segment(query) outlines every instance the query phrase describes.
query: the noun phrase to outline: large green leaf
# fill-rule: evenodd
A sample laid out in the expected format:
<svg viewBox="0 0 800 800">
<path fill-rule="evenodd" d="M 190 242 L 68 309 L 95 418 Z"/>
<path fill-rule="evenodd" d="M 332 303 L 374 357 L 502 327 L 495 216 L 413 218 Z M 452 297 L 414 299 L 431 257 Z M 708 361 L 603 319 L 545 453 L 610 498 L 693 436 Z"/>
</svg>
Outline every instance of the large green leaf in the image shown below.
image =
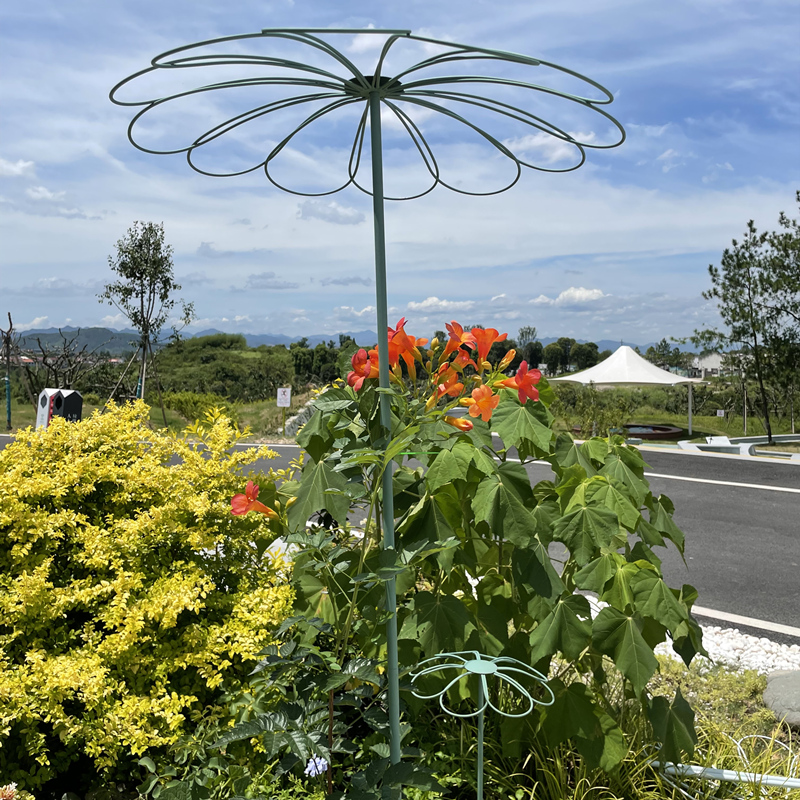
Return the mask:
<svg viewBox="0 0 800 800">
<path fill-rule="evenodd" d="M 596 707 L 600 730 L 600 734 L 590 740 L 579 736 L 575 736 L 575 742 L 578 750 L 591 767 L 598 768 L 611 773 L 622 761 L 628 753 L 628 748 L 623 732 L 615 720 L 608 714 L 601 711 L 599 707 Z"/>
<path fill-rule="evenodd" d="M 472 632 L 477 629 L 474 619 L 462 601 L 458 597 L 437 595 L 425 591 L 415 594 L 412 612 L 403 622 L 400 638 L 418 639 L 426 658 L 443 652 L 464 650 L 466 642 Z"/>
<path fill-rule="evenodd" d="M 633 611 L 635 598 L 631 583 L 633 579 L 643 571 L 656 574 L 655 569 L 651 563 L 644 561 L 628 562 L 621 564 L 616 571 L 610 584 L 606 586 L 601 596 L 602 600 L 621 611 Z"/>
<path fill-rule="evenodd" d="M 649 704 L 649 716 L 656 737 L 662 744 L 659 754 L 659 760 L 665 762 L 680 763 L 684 754 L 691 759 L 697 739 L 694 727 L 695 716 L 693 710 L 684 698 L 678 688 L 674 699 L 670 702 L 666 697 L 660 696 L 652 698 Z"/>
<path fill-rule="evenodd" d="M 452 540 L 455 536 L 455 531 L 446 511 L 447 504 L 440 501 L 437 496 L 426 494 L 397 529 L 397 535 L 404 548 L 412 548 L 413 543 L 422 541 L 432 543 Z"/>
<path fill-rule="evenodd" d="M 558 574 L 551 562 L 547 549 L 538 539 L 534 538 L 527 547 L 515 547 L 512 554 L 512 573 L 516 586 L 528 597 L 533 594 L 543 597 L 552 602 L 563 593 L 565 587 Z"/>
<path fill-rule="evenodd" d="M 600 471 L 602 475 L 622 483 L 630 493 L 637 505 L 641 505 L 649 491 L 649 486 L 642 474 L 638 474 L 621 458 L 615 454 L 609 454 L 604 465 Z"/>
<path fill-rule="evenodd" d="M 568 739 L 579 736 L 589 739 L 594 738 L 599 732 L 599 724 L 595 704 L 589 688 L 581 682 L 574 682 L 567 686 L 558 678 L 551 679 L 548 683 L 555 696 L 554 704 L 543 710 L 542 729 L 550 745 L 554 746 Z"/>
<path fill-rule="evenodd" d="M 518 606 L 512 599 L 511 585 L 496 573 L 484 577 L 476 588 L 477 600 L 475 610 L 475 614 L 481 639 L 481 652 L 492 656 L 500 655 L 504 650 L 509 640 L 509 622 L 513 617 Z"/>
<path fill-rule="evenodd" d="M 534 536 L 536 524 L 530 512 L 522 503 L 515 491 L 510 490 L 495 474 L 481 481 L 472 500 L 472 506 L 477 522 L 486 522 L 494 534 L 518 546 L 526 547 Z"/>
<path fill-rule="evenodd" d="M 590 458 L 587 452 L 575 443 L 570 435 L 563 433 L 558 436 L 555 448 L 554 469 L 559 475 L 564 468 L 576 465 L 580 466 L 588 476 L 595 475 L 597 471 Z"/>
<path fill-rule="evenodd" d="M 511 491 L 513 491 L 524 505 L 529 508 L 533 508 L 536 503 L 531 486 L 530 477 L 522 464 L 514 462 L 506 461 L 501 463 L 498 468 L 492 461 L 492 469 L 485 474 L 491 474 L 496 469 L 504 486 Z"/>
<path fill-rule="evenodd" d="M 325 462 L 309 462 L 304 468 L 297 495 L 297 500 L 289 509 L 288 517 L 290 526 L 296 529 L 303 529 L 307 521 L 314 513 L 326 509 L 340 524 L 345 522 L 350 503 L 345 493 L 347 482 L 343 475 L 335 471 Z"/>
<path fill-rule="evenodd" d="M 604 480 L 599 477 L 589 480 L 585 486 L 584 504 L 601 504 L 616 514 L 621 524 L 628 530 L 634 532 L 641 516 L 638 507 L 625 492 L 622 484 L 615 484 L 610 480 Z M 569 506 L 574 505 L 579 492 L 578 491 Z"/>
<path fill-rule="evenodd" d="M 602 610 L 592 623 L 592 642 L 596 649 L 612 658 L 622 673 L 631 683 L 637 696 L 641 694 L 649 680 L 658 668 L 658 662 L 641 633 L 642 623 L 640 619 L 626 615 L 614 608 L 608 607 Z"/>
<path fill-rule="evenodd" d="M 524 442 L 530 442 L 544 452 L 549 452 L 552 435 L 546 408 L 540 403 L 528 402 L 524 405 L 520 405 L 515 393 L 508 390 L 502 390 L 501 394 L 502 398 L 492 417 L 493 429 L 501 438 L 506 448 L 517 447 Z"/>
<path fill-rule="evenodd" d="M 583 595 L 573 595 L 559 600 L 553 610 L 534 630 L 530 635 L 531 653 L 531 662 L 535 663 L 545 657 L 561 652 L 568 660 L 576 660 L 590 643 L 591 639 L 590 609 L 588 600 Z"/>
<path fill-rule="evenodd" d="M 684 552 L 684 542 L 685 538 L 683 533 L 673 521 L 670 510 L 663 502 L 664 498 L 660 497 L 655 507 L 655 511 L 650 510 L 650 523 L 664 536 L 671 540 L 676 546 L 681 554 Z"/>
<path fill-rule="evenodd" d="M 650 617 L 661 623 L 674 634 L 681 624 L 688 620 L 688 612 L 657 572 L 643 569 L 631 578 L 631 587 L 634 597 L 634 604 L 637 611 L 644 616 Z"/>
<path fill-rule="evenodd" d="M 616 553 L 605 553 L 594 559 L 576 573 L 574 577 L 576 586 L 581 589 L 601 594 L 606 584 L 615 574 L 619 566 L 625 563 L 624 557 Z"/>
<path fill-rule="evenodd" d="M 556 521 L 553 530 L 553 538 L 564 543 L 579 566 L 587 565 L 595 556 L 597 550 L 602 547 L 608 548 L 618 539 L 620 530 L 618 518 L 614 512 L 606 508 L 594 506 L 578 508 Z"/>
<path fill-rule="evenodd" d="M 450 450 L 445 449 L 438 453 L 431 464 L 426 475 L 426 480 L 431 491 L 435 491 L 441 487 L 457 480 L 466 480 L 470 466 L 476 449 L 467 443 L 458 443 Z"/>
<path fill-rule="evenodd" d="M 335 437 L 328 427 L 326 418 L 321 410 L 316 410 L 309 421 L 298 431 L 296 439 L 298 444 L 306 450 L 314 461 L 319 461 L 333 443 Z"/>
</svg>

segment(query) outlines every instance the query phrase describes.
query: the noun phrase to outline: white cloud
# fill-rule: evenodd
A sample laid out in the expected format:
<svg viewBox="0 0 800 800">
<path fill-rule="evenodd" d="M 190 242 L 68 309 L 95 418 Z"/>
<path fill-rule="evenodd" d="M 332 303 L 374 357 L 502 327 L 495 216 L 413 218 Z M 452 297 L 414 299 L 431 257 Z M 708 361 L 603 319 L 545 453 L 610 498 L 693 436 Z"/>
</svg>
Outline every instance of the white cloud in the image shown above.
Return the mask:
<svg viewBox="0 0 800 800">
<path fill-rule="evenodd" d="M 366 317 L 373 317 L 376 312 L 376 307 L 370 305 L 358 310 L 350 306 L 342 306 L 334 308 L 334 314 L 341 319 L 360 319 Z"/>
<path fill-rule="evenodd" d="M 541 157 L 546 163 L 551 164 L 568 160 L 579 161 L 580 153 L 575 146 L 559 138 L 544 132 L 539 132 L 512 139 L 504 140 L 503 144 L 507 147 L 516 155 L 524 160 L 529 160 Z M 597 135 L 593 132 L 571 132 L 570 135 L 579 142 L 588 143 L 595 141 Z"/>
<path fill-rule="evenodd" d="M 52 327 L 48 316 L 39 316 L 28 322 L 15 324 L 15 330 L 24 331 L 33 329 L 46 328 Z"/>
<path fill-rule="evenodd" d="M 609 296 L 599 289 L 589 289 L 582 287 L 571 287 L 561 292 L 555 299 L 542 294 L 528 302 L 535 304 L 542 305 L 565 306 L 572 306 L 591 303 Z"/>
<path fill-rule="evenodd" d="M 475 301 L 470 300 L 464 301 L 459 301 L 441 300 L 437 297 L 433 296 L 429 296 L 424 300 L 419 302 L 411 301 L 407 304 L 407 310 L 414 312 L 421 312 L 425 314 L 443 313 L 446 314 L 461 311 L 467 311 L 473 309 L 476 305 Z"/>
<path fill-rule="evenodd" d="M 349 52 L 357 54 L 369 53 L 379 51 L 385 42 L 385 37 L 378 34 L 357 34 L 346 48 Z M 366 26 L 367 29 L 374 29 L 375 25 L 371 23 Z"/>
<path fill-rule="evenodd" d="M 253 291 L 295 289 L 300 285 L 298 283 L 282 280 L 272 271 L 265 271 L 265 272 L 250 274 L 247 278 L 244 285 L 245 290 Z"/>
<path fill-rule="evenodd" d="M 498 300 L 506 298 L 506 294 L 505 293 L 501 293 L 501 294 L 493 296 L 491 299 L 491 302 L 494 302 Z"/>
<path fill-rule="evenodd" d="M 41 186 L 26 188 L 26 195 L 32 199 L 37 201 L 41 200 L 50 201 L 55 201 L 62 200 L 65 196 L 66 192 L 52 192 L 45 187 Z"/>
<path fill-rule="evenodd" d="M 365 215 L 353 207 L 345 207 L 334 201 L 315 200 L 311 199 L 303 202 L 298 206 L 297 218 L 305 220 L 316 219 L 339 225 L 355 225 L 364 221 Z"/>
<path fill-rule="evenodd" d="M 100 323 L 101 327 L 115 328 L 117 329 L 130 327 L 130 321 L 122 312 L 115 315 L 107 315 L 101 318 Z"/>
<path fill-rule="evenodd" d="M 0 176 L 13 177 L 28 175 L 33 173 L 34 161 L 17 160 L 16 162 L 11 162 L 4 159 L 0 158 Z"/>
</svg>

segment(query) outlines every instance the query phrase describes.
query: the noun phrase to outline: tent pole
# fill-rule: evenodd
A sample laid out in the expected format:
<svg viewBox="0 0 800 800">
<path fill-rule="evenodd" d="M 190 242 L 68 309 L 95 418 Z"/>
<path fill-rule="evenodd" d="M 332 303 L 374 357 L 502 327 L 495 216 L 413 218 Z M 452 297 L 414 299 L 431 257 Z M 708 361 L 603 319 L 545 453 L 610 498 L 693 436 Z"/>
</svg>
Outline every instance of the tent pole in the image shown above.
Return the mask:
<svg viewBox="0 0 800 800">
<path fill-rule="evenodd" d="M 693 391 L 692 383 L 688 384 L 688 434 L 691 438 L 693 429 L 692 422 Z"/>
</svg>

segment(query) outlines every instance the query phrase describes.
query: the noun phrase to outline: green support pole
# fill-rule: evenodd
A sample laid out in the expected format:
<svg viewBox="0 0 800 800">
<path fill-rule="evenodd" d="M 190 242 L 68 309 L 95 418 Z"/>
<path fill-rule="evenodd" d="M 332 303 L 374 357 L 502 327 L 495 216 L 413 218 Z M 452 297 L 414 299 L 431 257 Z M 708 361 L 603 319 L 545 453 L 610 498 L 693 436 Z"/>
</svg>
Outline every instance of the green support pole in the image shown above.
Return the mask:
<svg viewBox="0 0 800 800">
<path fill-rule="evenodd" d="M 380 108 L 380 91 L 374 90 L 369 93 L 375 257 L 376 293 L 379 363 L 379 386 L 388 389 L 390 385 L 389 373 L 388 326 L 383 179 Z M 392 763 L 399 763 L 401 756 L 400 719 L 399 708 L 399 676 L 395 578 L 386 581 L 386 611 L 390 615 L 386 624 L 387 654 L 388 707 L 390 731 L 390 755 Z M 387 465 L 382 478 L 382 509 L 383 549 L 395 549 L 393 501 L 393 482 L 391 465 Z M 388 442 L 391 435 L 391 411 L 389 395 L 382 393 L 380 399 L 381 422 Z"/>
</svg>

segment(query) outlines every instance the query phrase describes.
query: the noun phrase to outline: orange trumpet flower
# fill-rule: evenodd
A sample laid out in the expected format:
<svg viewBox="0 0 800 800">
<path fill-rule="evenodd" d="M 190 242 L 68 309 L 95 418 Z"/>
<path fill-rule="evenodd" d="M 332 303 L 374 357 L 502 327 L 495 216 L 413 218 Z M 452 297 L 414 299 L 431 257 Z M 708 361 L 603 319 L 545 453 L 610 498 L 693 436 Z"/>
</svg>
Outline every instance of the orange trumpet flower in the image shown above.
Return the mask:
<svg viewBox="0 0 800 800">
<path fill-rule="evenodd" d="M 378 361 L 377 354 L 373 349 L 368 354 L 366 350 L 362 348 L 357 351 L 352 357 L 351 362 L 353 369 L 347 376 L 347 383 L 357 391 L 361 389 L 365 379 L 378 377 Z"/>
<path fill-rule="evenodd" d="M 493 328 L 474 328 L 470 331 L 475 339 L 478 353 L 478 363 L 482 365 L 487 359 L 489 351 L 493 343 L 505 341 L 507 337 L 507 333 L 499 334 L 498 330 Z"/>
<path fill-rule="evenodd" d="M 541 372 L 537 369 L 529 370 L 527 361 L 522 361 L 516 375 L 512 378 L 506 379 L 494 385 L 500 385 L 517 390 L 520 403 L 524 404 L 528 398 L 534 401 L 538 401 L 539 397 L 539 393 L 535 386 L 541 378 Z"/>
<path fill-rule="evenodd" d="M 468 413 L 472 417 L 476 417 L 481 416 L 482 420 L 486 422 L 490 420 L 493 411 L 499 403 L 500 399 L 498 395 L 494 395 L 490 387 L 486 385 L 482 385 L 472 391 L 472 403 L 470 404 Z"/>
<path fill-rule="evenodd" d="M 462 344 L 474 347 L 476 341 L 474 335 L 469 332 L 465 332 L 460 324 L 455 321 L 451 321 L 451 323 L 445 324 L 450 337 L 440 360 L 446 359 L 450 354 L 460 348 Z"/>
<path fill-rule="evenodd" d="M 442 383 L 438 384 L 437 393 L 437 397 L 440 398 L 446 394 L 454 397 L 460 394 L 464 388 L 463 384 L 458 379 L 458 374 L 452 369 L 447 369 L 443 375 L 444 379 Z"/>
<path fill-rule="evenodd" d="M 231 500 L 231 513 L 234 515 L 244 515 L 252 511 L 257 511 L 264 514 L 271 519 L 277 519 L 278 515 L 274 510 L 264 505 L 256 499 L 259 491 L 259 486 L 248 480 L 244 494 L 238 494 L 233 496 Z"/>
</svg>

